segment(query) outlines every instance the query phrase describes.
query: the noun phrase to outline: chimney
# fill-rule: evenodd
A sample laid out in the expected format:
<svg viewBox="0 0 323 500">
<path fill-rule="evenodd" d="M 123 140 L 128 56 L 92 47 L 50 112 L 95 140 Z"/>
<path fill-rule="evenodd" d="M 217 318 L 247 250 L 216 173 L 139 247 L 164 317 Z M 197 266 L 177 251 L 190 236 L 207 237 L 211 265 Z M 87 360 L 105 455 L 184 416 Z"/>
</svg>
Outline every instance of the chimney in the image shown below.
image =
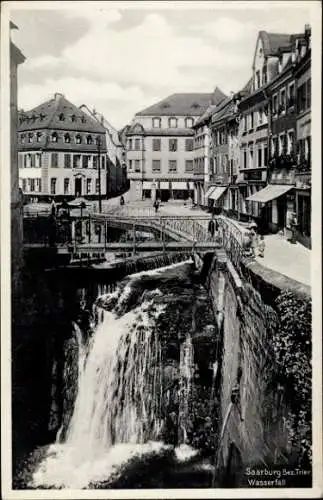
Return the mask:
<svg viewBox="0 0 323 500">
<path fill-rule="evenodd" d="M 101 121 L 101 125 L 104 125 L 104 117 L 102 114 L 100 120 Z"/>
<path fill-rule="evenodd" d="M 55 101 L 59 101 L 60 99 L 60 98 L 64 97 L 63 94 L 59 93 L 55 93 L 54 95 Z"/>
</svg>

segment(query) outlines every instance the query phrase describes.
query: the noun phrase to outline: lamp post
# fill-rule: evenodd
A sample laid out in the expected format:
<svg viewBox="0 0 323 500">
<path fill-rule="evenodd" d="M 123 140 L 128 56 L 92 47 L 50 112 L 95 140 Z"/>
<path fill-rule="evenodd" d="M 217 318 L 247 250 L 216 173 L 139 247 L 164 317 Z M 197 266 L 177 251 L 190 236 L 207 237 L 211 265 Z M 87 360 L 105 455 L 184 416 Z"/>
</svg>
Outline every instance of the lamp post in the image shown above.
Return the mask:
<svg viewBox="0 0 323 500">
<path fill-rule="evenodd" d="M 99 211 L 101 214 L 102 210 L 101 189 L 101 138 L 97 136 L 98 159 L 98 177 L 99 191 L 98 195 L 99 207 Z"/>
</svg>

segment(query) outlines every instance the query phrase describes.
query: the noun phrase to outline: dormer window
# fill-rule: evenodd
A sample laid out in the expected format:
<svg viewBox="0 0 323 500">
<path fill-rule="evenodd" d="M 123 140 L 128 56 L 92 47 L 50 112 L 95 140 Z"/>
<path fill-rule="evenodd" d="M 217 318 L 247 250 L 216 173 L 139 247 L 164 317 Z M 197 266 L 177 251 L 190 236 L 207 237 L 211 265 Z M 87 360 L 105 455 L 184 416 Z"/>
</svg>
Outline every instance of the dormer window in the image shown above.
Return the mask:
<svg viewBox="0 0 323 500">
<path fill-rule="evenodd" d="M 188 118 L 185 118 L 185 127 L 188 128 L 192 127 L 194 124 L 194 119 L 190 117 L 186 117 Z"/>
<path fill-rule="evenodd" d="M 170 128 L 177 128 L 177 118 L 173 117 L 171 118 L 169 118 L 168 123 Z"/>
<path fill-rule="evenodd" d="M 161 119 L 157 117 L 158 118 L 153 118 L 152 121 L 153 128 L 161 128 Z"/>
<path fill-rule="evenodd" d="M 83 115 L 81 118 L 81 122 L 84 123 L 86 123 L 86 119 Z"/>
<path fill-rule="evenodd" d="M 167 102 L 163 103 L 161 106 L 163 109 L 170 108 L 170 104 Z"/>
<path fill-rule="evenodd" d="M 65 119 L 65 117 L 63 113 L 60 113 L 59 116 L 59 121 L 64 121 Z"/>
<path fill-rule="evenodd" d="M 40 132 L 38 132 L 36 138 L 36 139 L 38 143 L 41 142 L 42 137 L 42 133 Z"/>
<path fill-rule="evenodd" d="M 88 135 L 86 140 L 88 145 L 92 145 L 93 143 L 93 139 L 91 135 Z"/>
<path fill-rule="evenodd" d="M 58 141 L 58 136 L 56 132 L 54 132 L 51 137 L 52 142 L 57 143 Z"/>
<path fill-rule="evenodd" d="M 21 143 L 24 144 L 25 142 L 25 134 L 21 134 L 20 139 L 21 137 Z"/>
<path fill-rule="evenodd" d="M 70 143 L 71 141 L 70 135 L 67 133 L 64 135 L 64 142 L 66 143 Z"/>
<path fill-rule="evenodd" d="M 195 102 L 195 104 L 194 102 L 191 106 L 191 108 L 196 109 L 200 108 L 200 105 L 199 104 Z"/>
<path fill-rule="evenodd" d="M 37 117 L 34 113 L 32 116 L 32 121 L 35 122 L 37 118 Z"/>
<path fill-rule="evenodd" d="M 28 143 L 32 143 L 33 141 L 33 133 L 29 133 L 28 136 Z"/>
<path fill-rule="evenodd" d="M 76 144 L 80 144 L 82 143 L 82 139 L 79 133 L 77 136 L 76 134 L 75 140 Z"/>
<path fill-rule="evenodd" d="M 39 117 L 41 122 L 42 121 L 46 118 L 45 117 L 47 116 L 42 113 L 41 112 Z"/>
<path fill-rule="evenodd" d="M 71 115 L 71 121 L 74 122 L 76 121 L 76 115 L 72 114 L 74 115 Z"/>
</svg>

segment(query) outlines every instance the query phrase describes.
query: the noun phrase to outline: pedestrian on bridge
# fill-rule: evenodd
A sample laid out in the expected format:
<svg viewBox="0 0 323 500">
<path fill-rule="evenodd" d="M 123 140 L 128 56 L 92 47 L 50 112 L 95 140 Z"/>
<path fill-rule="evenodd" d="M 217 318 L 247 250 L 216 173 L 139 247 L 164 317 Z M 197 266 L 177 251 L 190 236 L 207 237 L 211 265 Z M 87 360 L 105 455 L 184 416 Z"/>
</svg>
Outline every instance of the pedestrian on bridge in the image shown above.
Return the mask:
<svg viewBox="0 0 323 500">
<path fill-rule="evenodd" d="M 212 217 L 210 221 L 209 222 L 208 226 L 208 230 L 210 237 L 211 241 L 214 240 L 214 237 L 218 230 L 218 223 L 215 218 L 213 214 Z"/>
<path fill-rule="evenodd" d="M 156 199 L 154 203 L 155 213 L 157 213 L 159 208 L 159 199 Z"/>
</svg>

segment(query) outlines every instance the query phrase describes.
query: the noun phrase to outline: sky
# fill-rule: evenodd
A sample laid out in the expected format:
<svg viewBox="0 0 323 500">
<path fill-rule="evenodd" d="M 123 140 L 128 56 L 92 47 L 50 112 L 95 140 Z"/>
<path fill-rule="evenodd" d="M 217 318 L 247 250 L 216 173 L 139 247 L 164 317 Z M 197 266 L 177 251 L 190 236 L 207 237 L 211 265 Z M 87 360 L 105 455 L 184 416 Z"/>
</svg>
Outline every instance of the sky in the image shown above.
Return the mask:
<svg viewBox="0 0 323 500">
<path fill-rule="evenodd" d="M 237 91 L 245 85 L 251 76 L 253 58 L 258 32 L 262 30 L 280 33 L 303 33 L 305 23 L 311 24 L 310 7 L 311 2 L 218 2 L 135 2 L 73 2 L 73 4 L 58 1 L 42 4 L 43 11 L 39 7 L 41 3 L 12 2 L 10 18 L 19 28 L 12 31 L 12 38 L 27 59 L 19 68 L 18 107 L 28 110 L 52 97 L 55 92 L 62 92 L 67 99 L 77 105 L 85 104 L 103 114 L 114 127 L 120 129 L 132 120 L 135 113 L 176 92 L 212 92 L 217 85 L 226 94 Z"/>
</svg>

